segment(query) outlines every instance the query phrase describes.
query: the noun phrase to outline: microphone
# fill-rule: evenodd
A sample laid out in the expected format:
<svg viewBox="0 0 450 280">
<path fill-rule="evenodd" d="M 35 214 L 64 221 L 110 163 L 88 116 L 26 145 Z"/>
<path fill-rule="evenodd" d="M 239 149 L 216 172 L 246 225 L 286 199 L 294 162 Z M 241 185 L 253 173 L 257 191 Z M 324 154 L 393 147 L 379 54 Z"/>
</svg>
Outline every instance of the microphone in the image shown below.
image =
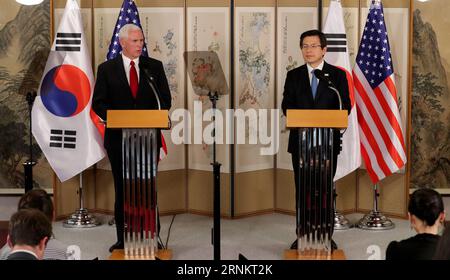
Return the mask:
<svg viewBox="0 0 450 280">
<path fill-rule="evenodd" d="M 139 62 L 139 68 L 143 70 L 144 75 L 154 94 L 156 98 L 158 106 L 158 110 L 161 110 L 161 102 L 163 106 L 165 109 L 165 103 L 164 105 L 162 98 L 161 100 L 161 95 L 158 88 L 156 84 L 156 79 L 154 75 L 150 73 L 149 69 L 148 68 L 148 63 L 141 60 Z M 169 129 L 170 129 L 172 125 L 171 120 L 169 114 Z"/>
<path fill-rule="evenodd" d="M 157 101 L 158 105 L 158 109 L 161 110 L 161 96 L 159 92 L 158 88 L 156 85 L 156 81 L 155 77 L 151 74 L 148 68 L 148 63 L 145 62 L 141 60 L 139 62 L 139 68 L 143 70 L 144 74 L 144 75 L 146 79 L 153 91 Z"/>
<path fill-rule="evenodd" d="M 327 74 L 325 74 L 322 70 L 318 69 L 316 69 L 313 71 L 315 76 L 320 80 L 325 81 L 323 82 L 327 83 L 328 88 L 332 89 L 336 94 L 338 98 L 339 102 L 339 109 L 342 110 L 342 100 L 338 90 L 337 90 L 335 86 L 329 78 Z"/>
<path fill-rule="evenodd" d="M 320 80 L 325 81 L 323 82 L 327 83 L 328 88 L 332 89 L 336 94 L 338 98 L 339 102 L 339 109 L 342 110 L 342 100 L 338 90 L 336 88 L 332 81 L 329 79 L 328 74 L 325 74 L 322 70 L 318 69 L 315 69 L 314 71 L 314 75 Z M 346 130 L 345 128 L 344 132 L 340 132 L 339 145 L 339 151 L 342 151 L 342 136 Z"/>
<path fill-rule="evenodd" d="M 319 69 L 315 69 L 314 71 L 314 75 L 320 80 L 324 81 L 325 82 L 329 85 L 335 87 L 333 83 L 331 81 L 327 75 L 325 75 L 323 71 Z"/>
</svg>

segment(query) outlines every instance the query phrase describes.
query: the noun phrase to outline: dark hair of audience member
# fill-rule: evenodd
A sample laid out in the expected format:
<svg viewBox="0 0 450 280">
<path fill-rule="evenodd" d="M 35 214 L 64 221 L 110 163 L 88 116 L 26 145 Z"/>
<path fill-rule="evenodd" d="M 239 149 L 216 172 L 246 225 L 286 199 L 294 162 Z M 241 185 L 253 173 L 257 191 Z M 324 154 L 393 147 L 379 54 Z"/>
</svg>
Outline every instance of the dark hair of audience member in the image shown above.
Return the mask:
<svg viewBox="0 0 450 280">
<path fill-rule="evenodd" d="M 413 192 L 410 197 L 408 208 L 409 213 L 415 216 L 426 223 L 427 226 L 433 226 L 438 218 L 440 214 L 444 212 L 444 206 L 442 198 L 440 194 L 436 191 L 432 189 L 426 188 L 422 188 L 424 189 L 419 189 Z"/>
<path fill-rule="evenodd" d="M 47 241 L 49 240 L 52 234 L 52 226 L 50 221 L 40 210 L 34 209 L 21 209 L 12 215 L 9 224 L 9 237 L 11 242 L 13 246 L 20 245 L 37 246 L 43 238 L 48 237 Z"/>
<path fill-rule="evenodd" d="M 53 221 L 54 215 L 54 210 L 53 203 L 51 198 L 45 190 L 41 189 L 32 189 L 23 195 L 19 201 L 18 206 L 18 210 L 25 209 L 37 209 L 43 212 L 47 217 L 51 221 Z"/>
</svg>

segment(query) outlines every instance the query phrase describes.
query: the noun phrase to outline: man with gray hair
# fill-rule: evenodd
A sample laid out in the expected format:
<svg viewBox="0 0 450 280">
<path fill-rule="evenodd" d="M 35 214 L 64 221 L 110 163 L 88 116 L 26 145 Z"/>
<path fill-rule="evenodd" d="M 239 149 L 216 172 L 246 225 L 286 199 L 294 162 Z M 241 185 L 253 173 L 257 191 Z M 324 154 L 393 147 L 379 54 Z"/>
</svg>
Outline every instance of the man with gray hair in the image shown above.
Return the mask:
<svg viewBox="0 0 450 280">
<path fill-rule="evenodd" d="M 102 63 L 98 68 L 92 103 L 92 108 L 99 117 L 106 121 L 106 110 L 131 110 L 164 109 L 169 110 L 171 106 L 171 96 L 169 87 L 162 63 L 158 60 L 142 56 L 144 37 L 141 28 L 133 24 L 125 24 L 119 32 L 119 41 L 123 52 L 115 58 Z M 115 249 L 124 249 L 124 223 L 122 163 L 122 133 L 120 129 L 112 130 L 107 128 L 105 131 L 104 144 L 111 166 L 114 179 L 115 195 L 115 202 L 114 211 L 116 226 L 117 242 L 110 247 L 110 253 Z M 153 81 L 157 92 L 153 92 L 145 76 Z M 158 153 L 161 146 L 161 138 L 158 133 Z"/>
</svg>

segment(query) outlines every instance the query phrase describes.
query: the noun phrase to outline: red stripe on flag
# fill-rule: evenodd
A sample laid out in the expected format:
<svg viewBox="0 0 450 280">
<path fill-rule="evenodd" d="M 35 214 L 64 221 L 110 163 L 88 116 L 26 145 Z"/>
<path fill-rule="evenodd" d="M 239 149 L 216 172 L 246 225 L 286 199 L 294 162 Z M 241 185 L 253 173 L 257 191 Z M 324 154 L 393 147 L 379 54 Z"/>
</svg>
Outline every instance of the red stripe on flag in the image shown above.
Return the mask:
<svg viewBox="0 0 450 280">
<path fill-rule="evenodd" d="M 90 111 L 90 117 L 92 121 L 103 138 L 104 138 L 105 131 L 105 127 L 104 123 L 102 123 L 100 119 L 91 108 Z"/>
<path fill-rule="evenodd" d="M 394 161 L 399 168 L 401 168 L 403 164 L 399 165 L 399 158 L 401 163 L 403 163 L 399 154 L 397 150 L 393 144 L 387 132 L 380 119 L 378 114 L 371 101 L 359 80 L 357 75 L 355 75 L 354 80 L 356 88 L 363 102 L 366 106 L 368 112 L 372 118 L 377 128 L 377 130 L 380 134 L 385 144 L 387 150 Z M 358 111 L 358 119 L 360 116 L 360 112 L 361 108 L 357 107 Z M 380 100 L 379 98 L 376 99 Z"/>
<path fill-rule="evenodd" d="M 351 103 L 351 108 L 353 108 L 355 103 L 354 87 L 352 74 L 347 70 L 343 67 L 335 65 L 335 66 L 344 71 L 345 71 L 347 80 L 348 81 L 348 85 L 349 95 Z"/>
<path fill-rule="evenodd" d="M 166 144 L 165 139 L 162 133 L 161 134 L 161 138 L 162 148 L 165 153 L 166 155 L 167 153 L 167 148 Z"/>
<path fill-rule="evenodd" d="M 161 133 L 161 147 L 159 153 L 159 161 L 160 161 L 167 156 L 168 152 L 167 153 L 167 148 L 164 136 L 162 132 Z"/>
<path fill-rule="evenodd" d="M 391 172 L 384 159 L 383 154 L 379 148 L 379 146 L 374 137 L 372 132 L 367 124 L 365 119 L 363 116 L 359 107 L 357 107 L 359 124 L 369 144 L 373 151 L 378 163 L 384 174 L 390 174 Z"/>
<path fill-rule="evenodd" d="M 395 117 L 393 117 L 393 121 L 391 121 L 391 124 L 395 132 L 401 143 L 403 149 L 405 152 L 405 146 L 404 139 L 402 134 L 402 130 L 400 125 Z M 391 78 L 389 78 L 384 81 L 386 86 L 391 94 L 394 100 L 397 101 L 397 94 L 396 88 Z M 398 105 L 396 101 L 396 107 L 397 109 Z"/>
<path fill-rule="evenodd" d="M 381 95 L 381 98 L 377 98 L 387 118 L 392 129 L 396 134 L 398 136 L 400 132 L 400 137 L 398 137 L 403 149 L 404 145 L 403 142 L 403 138 L 401 135 L 401 130 L 396 118 L 383 96 L 381 91 L 378 87 L 374 89 L 375 94 L 377 95 Z M 391 145 L 390 144 L 387 148 L 398 168 L 401 168 L 404 164 L 403 160 L 397 150 L 395 146 Z M 399 132 L 395 130 L 400 129 Z M 389 139 L 391 139 L 390 136 Z"/>
<path fill-rule="evenodd" d="M 374 184 L 380 180 L 373 168 L 371 164 L 371 161 L 365 148 L 364 145 L 361 145 L 361 154 L 366 166 L 366 168 L 371 179 Z"/>
</svg>

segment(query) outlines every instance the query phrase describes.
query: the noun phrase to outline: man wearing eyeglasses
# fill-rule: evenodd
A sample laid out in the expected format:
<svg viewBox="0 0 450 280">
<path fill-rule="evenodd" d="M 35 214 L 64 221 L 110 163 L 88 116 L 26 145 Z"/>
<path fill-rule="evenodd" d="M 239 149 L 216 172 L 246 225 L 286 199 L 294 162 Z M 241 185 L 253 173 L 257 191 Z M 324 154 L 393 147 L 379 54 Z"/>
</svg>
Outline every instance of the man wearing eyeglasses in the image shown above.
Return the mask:
<svg viewBox="0 0 450 280">
<path fill-rule="evenodd" d="M 324 61 L 324 57 L 327 50 L 327 41 L 325 35 L 318 30 L 310 30 L 301 34 L 300 41 L 300 48 L 305 64 L 288 72 L 285 82 L 282 104 L 282 111 L 286 115 L 286 109 L 339 109 L 339 100 L 335 92 L 328 88 L 325 82 L 321 81 L 315 76 L 313 71 L 317 69 L 321 70 L 324 76 L 328 78 L 335 86 L 339 92 L 342 100 L 342 109 L 346 109 L 350 112 L 350 103 L 348 85 L 345 71 L 329 64 Z M 288 152 L 291 153 L 295 179 L 299 174 L 299 135 L 297 130 L 291 130 L 289 135 Z M 340 151 L 340 135 L 335 133 L 333 152 L 333 178 L 336 170 L 337 157 Z M 295 180 L 296 196 L 299 191 L 299 183 Z M 291 246 L 291 249 L 297 249 L 297 239 Z M 333 249 L 337 249 L 336 243 L 332 242 Z M 298 210 L 296 198 L 296 212 Z"/>
</svg>

